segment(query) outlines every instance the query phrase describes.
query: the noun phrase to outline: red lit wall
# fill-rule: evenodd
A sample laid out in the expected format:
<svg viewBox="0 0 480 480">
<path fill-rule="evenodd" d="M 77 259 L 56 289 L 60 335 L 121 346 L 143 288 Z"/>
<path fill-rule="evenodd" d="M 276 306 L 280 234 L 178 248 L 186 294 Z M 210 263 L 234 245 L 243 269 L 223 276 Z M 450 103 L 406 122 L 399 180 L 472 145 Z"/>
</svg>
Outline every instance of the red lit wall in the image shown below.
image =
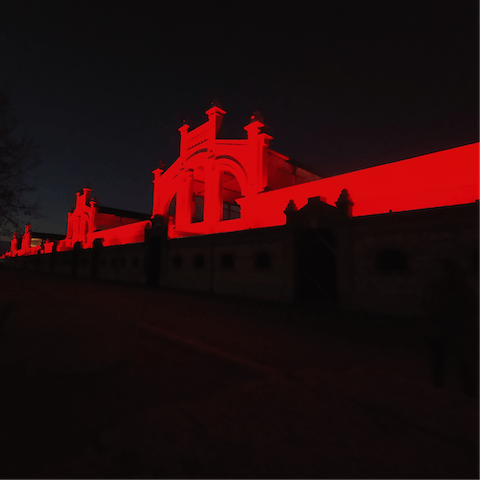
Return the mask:
<svg viewBox="0 0 480 480">
<path fill-rule="evenodd" d="M 21 240 L 17 232 L 14 232 L 13 237 L 11 241 L 10 251 L 6 253 L 9 253 L 10 255 L 9 256 L 15 255 L 18 250 L 20 249 L 21 245 Z"/>
<path fill-rule="evenodd" d="M 181 126 L 180 156 L 169 169 L 154 169 L 154 192 L 152 216 L 158 215 L 169 218 L 168 231 L 169 238 L 234 231 L 282 225 L 286 223 L 285 209 L 292 200 L 298 210 L 306 205 L 309 198 L 318 197 L 334 207 L 343 189 L 347 189 L 353 204 L 352 216 L 360 216 L 471 203 L 479 199 L 479 143 L 468 145 L 331 177 L 324 178 L 296 164 L 287 157 L 269 148 L 271 136 L 266 133 L 266 126 L 259 114 L 254 114 L 246 128 L 247 139 L 237 140 L 217 139 L 225 111 L 215 105 L 206 111 L 208 119 L 204 124 L 190 131 L 188 125 Z M 78 242 L 84 248 L 92 248 L 94 240 L 100 239 L 105 246 L 144 242 L 145 230 L 151 228 L 151 221 L 119 216 L 100 211 L 98 204 L 91 197 L 91 189 L 85 188 L 82 193 L 77 193 L 76 208 L 68 214 L 67 237 L 57 243 L 57 251 L 71 250 Z M 31 237 L 28 225 L 21 246 L 19 236 L 14 236 L 8 256 L 50 253 L 55 243 L 46 241 L 41 247 L 31 247 Z"/>
<path fill-rule="evenodd" d="M 145 230 L 151 228 L 151 221 L 147 220 L 128 224 L 110 229 L 97 231 L 90 234 L 88 238 L 89 245 L 93 245 L 94 239 L 101 239 L 103 246 L 123 245 L 143 242 L 145 238 Z"/>
<path fill-rule="evenodd" d="M 120 217 L 112 214 L 99 212 L 99 207 L 97 202 L 91 199 L 91 189 L 84 188 L 82 193 L 77 192 L 76 206 L 73 212 L 68 212 L 67 234 L 66 238 L 58 243 L 57 248 L 58 251 L 64 251 L 72 249 L 75 244 L 80 243 L 83 248 L 92 248 L 93 242 L 99 238 L 104 246 L 120 245 L 143 242 L 144 240 L 145 228 L 150 228 L 152 222 L 148 221 L 138 221 L 137 219 L 126 217 Z"/>
<path fill-rule="evenodd" d="M 213 106 L 207 113 L 208 121 L 190 132 L 187 124 L 180 128 L 181 137 L 180 158 L 167 170 L 158 169 L 154 171 L 154 195 L 153 214 L 167 216 L 171 200 L 176 196 L 175 218 L 170 221 L 168 232 L 170 238 L 183 236 L 224 232 L 286 224 L 284 211 L 289 201 L 293 200 L 298 209 L 302 208 L 310 197 L 317 197 L 334 206 L 342 190 L 347 189 L 354 203 L 353 216 L 359 216 L 469 203 L 478 199 L 478 171 L 479 147 L 478 143 L 326 178 L 322 178 L 290 163 L 288 158 L 269 148 L 271 136 L 266 133 L 262 118 L 254 115 L 250 124 L 245 127 L 248 135 L 247 140 L 225 140 L 216 138 L 225 111 Z M 240 206 L 240 218 L 229 220 L 222 218 L 222 204 L 228 196 Z M 195 203 L 198 196 L 203 197 L 203 221 L 193 221 L 198 207 Z"/>
<path fill-rule="evenodd" d="M 133 218 L 123 217 L 111 214 L 98 212 L 96 216 L 96 229 L 97 231 L 114 228 L 134 223 L 138 222 L 138 220 Z"/>
<path fill-rule="evenodd" d="M 347 189 L 354 203 L 353 216 L 360 216 L 437 207 L 444 206 L 471 203 L 479 199 L 479 144 L 476 143 L 392 163 L 356 171 L 274 191 L 261 193 L 253 199 L 246 198 L 238 200 L 242 205 L 242 210 L 251 220 L 252 228 L 285 224 L 284 209 L 291 198 L 299 209 L 306 204 L 309 197 L 320 196 L 330 205 L 334 205 L 343 188 Z"/>
<path fill-rule="evenodd" d="M 31 227 L 30 223 L 25 225 L 25 230 L 20 243 L 18 236 L 14 236 L 11 246 L 10 256 L 15 256 L 34 255 L 40 250 L 41 246 L 37 245 L 32 247 L 32 238 Z M 20 248 L 18 248 L 18 244 L 21 244 Z"/>
<path fill-rule="evenodd" d="M 83 247 L 88 245 L 87 235 L 96 229 L 96 221 L 97 203 L 91 199 L 91 189 L 87 188 L 84 188 L 82 193 L 77 192 L 76 197 L 76 204 L 75 208 L 72 212 L 68 212 L 67 233 L 65 240 L 59 242 L 57 249 L 59 251 L 63 251 L 72 249 L 76 243 L 80 243 Z"/>
</svg>

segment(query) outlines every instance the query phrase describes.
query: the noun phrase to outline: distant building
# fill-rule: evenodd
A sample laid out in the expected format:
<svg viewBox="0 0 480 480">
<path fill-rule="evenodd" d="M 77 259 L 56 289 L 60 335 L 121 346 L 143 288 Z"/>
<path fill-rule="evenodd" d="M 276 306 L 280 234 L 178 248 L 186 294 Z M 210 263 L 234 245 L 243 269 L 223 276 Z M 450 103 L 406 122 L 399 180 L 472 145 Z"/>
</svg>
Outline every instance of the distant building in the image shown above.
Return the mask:
<svg viewBox="0 0 480 480">
<path fill-rule="evenodd" d="M 78 242 L 84 248 L 92 248 L 94 241 L 99 241 L 105 246 L 143 242 L 145 228 L 150 226 L 149 214 L 140 213 L 112 208 L 99 205 L 97 201 L 91 197 L 91 189 L 85 187 L 82 193 L 77 192 L 76 205 L 72 212 L 68 212 L 67 235 L 63 241 L 58 242 L 57 251 L 71 250 Z"/>
</svg>

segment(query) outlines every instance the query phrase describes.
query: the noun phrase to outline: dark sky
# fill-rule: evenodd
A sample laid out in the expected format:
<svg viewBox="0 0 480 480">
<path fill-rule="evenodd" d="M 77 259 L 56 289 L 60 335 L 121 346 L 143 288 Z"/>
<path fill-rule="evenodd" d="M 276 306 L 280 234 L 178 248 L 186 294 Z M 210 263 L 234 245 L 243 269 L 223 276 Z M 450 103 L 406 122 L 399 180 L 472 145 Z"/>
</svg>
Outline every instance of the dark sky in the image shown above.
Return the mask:
<svg viewBox="0 0 480 480">
<path fill-rule="evenodd" d="M 217 97 L 226 111 L 222 137 L 245 138 L 244 127 L 253 111 L 260 109 L 273 137 L 272 148 L 332 175 L 478 141 L 478 1 L 336 0 L 303 2 L 235 2 L 33 1 L 3 1 L 0 16 L 0 87 L 8 94 L 23 129 L 40 145 L 42 164 L 33 179 L 45 218 L 31 222 L 34 230 L 64 234 L 67 210 L 74 204 L 76 191 L 89 184 L 103 205 L 151 213 L 152 193 L 151 172 L 162 160 L 167 166 L 174 162 L 179 153 L 179 127 L 185 118 L 193 128 L 206 120 L 204 112 Z"/>
</svg>

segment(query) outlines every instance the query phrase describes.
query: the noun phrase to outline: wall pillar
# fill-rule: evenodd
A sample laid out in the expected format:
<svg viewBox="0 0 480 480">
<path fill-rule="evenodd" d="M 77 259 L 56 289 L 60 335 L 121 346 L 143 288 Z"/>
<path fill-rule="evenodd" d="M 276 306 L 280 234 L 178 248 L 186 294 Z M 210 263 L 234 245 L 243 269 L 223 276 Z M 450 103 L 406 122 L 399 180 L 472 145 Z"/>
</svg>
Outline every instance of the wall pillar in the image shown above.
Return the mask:
<svg viewBox="0 0 480 480">
<path fill-rule="evenodd" d="M 27 252 L 31 245 L 31 230 L 30 232 L 31 227 L 30 224 L 26 224 L 25 227 L 25 232 L 22 238 L 21 250 L 25 252 Z"/>
<path fill-rule="evenodd" d="M 189 226 L 191 223 L 193 211 L 193 170 L 188 170 L 183 173 L 177 193 L 176 214 L 176 229 L 181 230 Z"/>
<path fill-rule="evenodd" d="M 67 214 L 68 218 L 67 223 L 67 232 L 66 239 L 71 239 L 73 235 L 73 223 L 72 212 L 68 212 Z"/>
<path fill-rule="evenodd" d="M 226 113 L 226 112 L 218 106 L 214 105 L 205 112 L 208 116 L 208 123 L 210 131 L 209 138 L 211 140 L 215 140 L 216 136 L 221 128 L 223 117 Z"/>
<path fill-rule="evenodd" d="M 214 224 L 222 220 L 223 215 L 222 172 L 215 164 L 210 168 L 205 170 L 205 190 L 204 213 L 204 221 L 207 223 Z"/>
<path fill-rule="evenodd" d="M 180 155 L 181 157 L 185 155 L 187 150 L 187 143 L 188 131 L 190 126 L 188 124 L 184 123 L 178 130 L 179 131 L 181 136 L 180 143 Z"/>
<path fill-rule="evenodd" d="M 249 168 L 249 190 L 253 193 L 257 193 L 263 191 L 268 182 L 268 172 L 266 162 L 266 154 L 268 150 L 269 144 L 273 137 L 264 132 L 268 128 L 264 123 L 263 118 L 258 111 L 251 116 L 251 123 L 243 127 L 247 131 L 248 139 L 248 147 L 251 164 Z"/>
<path fill-rule="evenodd" d="M 162 168 L 158 168 L 152 171 L 154 176 L 153 183 L 153 206 L 152 217 L 159 214 L 164 213 L 159 211 L 159 204 L 161 196 L 160 193 L 160 179 L 164 171 Z"/>
</svg>

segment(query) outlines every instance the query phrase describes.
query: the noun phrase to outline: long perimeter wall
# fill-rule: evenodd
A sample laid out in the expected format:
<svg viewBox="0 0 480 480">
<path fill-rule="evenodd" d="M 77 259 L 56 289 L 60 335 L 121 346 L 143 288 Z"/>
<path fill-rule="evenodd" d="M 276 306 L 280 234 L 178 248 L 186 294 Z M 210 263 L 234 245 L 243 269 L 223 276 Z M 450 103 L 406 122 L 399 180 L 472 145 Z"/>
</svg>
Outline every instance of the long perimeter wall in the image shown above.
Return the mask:
<svg viewBox="0 0 480 480">
<path fill-rule="evenodd" d="M 427 313 L 429 292 L 445 279 L 445 265 L 450 264 L 461 287 L 478 295 L 479 203 L 469 204 L 370 216 L 330 220 L 324 216 L 308 211 L 308 206 L 296 213 L 298 222 L 294 225 L 167 240 L 165 225 L 154 225 L 151 234 L 144 243 L 67 251 L 49 254 L 13 257 L 5 259 L 11 267 L 69 275 L 160 286 L 284 302 L 330 300 L 344 308 L 400 316 L 421 316 Z"/>
<path fill-rule="evenodd" d="M 284 209 L 292 198 L 299 210 L 305 205 L 310 197 L 320 196 L 327 204 L 334 205 L 343 189 L 347 189 L 354 203 L 353 216 L 361 216 L 422 209 L 471 203 L 479 199 L 479 143 L 468 145 L 365 169 L 268 192 L 259 193 L 251 201 L 246 198 L 237 200 L 250 218 L 256 218 L 252 223 L 252 228 L 285 224 Z"/>
</svg>

